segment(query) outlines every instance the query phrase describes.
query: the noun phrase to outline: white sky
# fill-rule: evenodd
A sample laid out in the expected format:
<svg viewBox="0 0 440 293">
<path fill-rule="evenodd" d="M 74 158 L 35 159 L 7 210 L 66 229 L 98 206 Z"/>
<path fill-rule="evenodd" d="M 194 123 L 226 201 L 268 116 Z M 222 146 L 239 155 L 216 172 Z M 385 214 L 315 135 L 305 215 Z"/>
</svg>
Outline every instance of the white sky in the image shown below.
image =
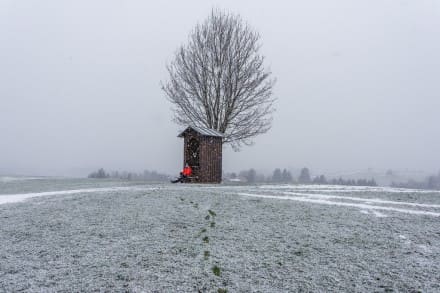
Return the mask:
<svg viewBox="0 0 440 293">
<path fill-rule="evenodd" d="M 112 0 L 100 1 L 25 1 L 1 0 L 0 9 L 0 173 L 22 173 L 38 175 L 84 175 L 96 168 L 137 170 L 152 169 L 174 173 L 182 166 L 182 141 L 176 137 L 180 128 L 171 121 L 170 106 L 160 88 L 160 81 L 167 78 L 165 66 L 179 45 L 185 42 L 192 28 L 207 17 L 213 7 L 223 8 L 240 15 L 261 34 L 262 52 L 277 81 L 275 93 L 278 100 L 272 131 L 256 139 L 256 144 L 235 153 L 225 146 L 224 169 L 228 172 L 253 167 L 259 170 L 270 170 L 276 167 L 299 168 L 305 166 L 319 170 L 350 170 L 368 168 L 416 169 L 436 172 L 440 166 L 440 1 L 396 1 L 392 0 L 342 1 L 119 1 Z"/>
</svg>

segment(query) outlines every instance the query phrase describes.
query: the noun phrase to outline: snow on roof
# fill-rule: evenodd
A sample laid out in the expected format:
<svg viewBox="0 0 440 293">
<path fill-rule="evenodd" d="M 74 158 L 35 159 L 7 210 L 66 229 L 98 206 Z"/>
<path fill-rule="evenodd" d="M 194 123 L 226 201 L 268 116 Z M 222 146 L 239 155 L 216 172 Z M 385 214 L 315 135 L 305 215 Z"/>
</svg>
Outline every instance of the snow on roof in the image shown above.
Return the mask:
<svg viewBox="0 0 440 293">
<path fill-rule="evenodd" d="M 187 128 L 178 135 L 178 137 L 183 137 L 185 132 L 190 129 L 192 129 L 202 135 L 207 136 L 219 137 L 223 137 L 223 134 L 215 130 L 207 128 L 195 126 L 188 126 Z"/>
</svg>

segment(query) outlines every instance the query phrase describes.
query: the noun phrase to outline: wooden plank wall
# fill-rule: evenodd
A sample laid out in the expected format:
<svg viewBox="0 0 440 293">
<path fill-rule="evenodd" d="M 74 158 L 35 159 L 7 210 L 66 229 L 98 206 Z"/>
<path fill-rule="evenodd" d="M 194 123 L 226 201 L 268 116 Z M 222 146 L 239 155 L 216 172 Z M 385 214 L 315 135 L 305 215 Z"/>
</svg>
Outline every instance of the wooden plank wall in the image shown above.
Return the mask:
<svg viewBox="0 0 440 293">
<path fill-rule="evenodd" d="M 198 133 L 194 131 L 188 131 L 184 137 L 184 160 L 183 165 L 187 162 L 187 158 L 190 156 L 188 146 L 187 148 L 189 142 L 191 138 L 195 138 L 199 140 L 200 144 L 200 148 L 199 159 L 200 166 L 198 168 L 193 166 L 193 175 L 198 177 L 198 183 L 221 183 L 222 177 L 222 138 L 216 137 L 203 136 Z"/>
<path fill-rule="evenodd" d="M 205 136 L 201 138 L 200 166 L 201 178 L 201 182 L 214 183 L 220 183 L 222 179 L 222 139 L 218 137 L 207 137 Z"/>
</svg>

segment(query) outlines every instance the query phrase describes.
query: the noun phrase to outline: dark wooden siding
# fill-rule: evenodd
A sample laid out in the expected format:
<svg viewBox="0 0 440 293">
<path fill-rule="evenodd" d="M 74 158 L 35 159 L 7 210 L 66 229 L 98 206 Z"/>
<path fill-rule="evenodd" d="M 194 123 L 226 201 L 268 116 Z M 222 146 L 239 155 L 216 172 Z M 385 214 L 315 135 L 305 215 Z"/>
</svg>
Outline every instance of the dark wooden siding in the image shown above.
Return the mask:
<svg viewBox="0 0 440 293">
<path fill-rule="evenodd" d="M 191 130 L 186 132 L 184 136 L 184 160 L 183 164 L 189 161 L 190 156 L 190 152 L 188 148 L 188 144 L 191 139 L 194 138 L 198 140 L 200 144 L 199 149 L 199 166 L 191 166 L 193 169 L 193 176 L 198 177 L 198 181 L 197 179 L 196 182 L 203 183 L 221 183 L 222 177 L 222 138 L 220 137 L 203 136 L 198 133 Z"/>
</svg>

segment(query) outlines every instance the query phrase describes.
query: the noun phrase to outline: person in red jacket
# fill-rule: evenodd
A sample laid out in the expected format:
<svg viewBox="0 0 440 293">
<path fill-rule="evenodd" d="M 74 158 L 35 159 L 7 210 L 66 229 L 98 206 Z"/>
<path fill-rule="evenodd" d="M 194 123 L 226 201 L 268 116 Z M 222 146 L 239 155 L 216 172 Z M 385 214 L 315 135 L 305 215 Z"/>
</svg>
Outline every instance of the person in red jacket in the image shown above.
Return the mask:
<svg viewBox="0 0 440 293">
<path fill-rule="evenodd" d="M 182 172 L 182 175 L 185 177 L 190 177 L 192 174 L 192 168 L 187 164 L 189 163 L 186 163 L 184 168 Z"/>
<path fill-rule="evenodd" d="M 184 182 L 186 178 L 191 176 L 192 174 L 192 168 L 186 162 L 184 169 L 180 173 L 180 177 L 175 180 L 171 181 L 173 183 L 181 182 L 182 183 Z"/>
</svg>

